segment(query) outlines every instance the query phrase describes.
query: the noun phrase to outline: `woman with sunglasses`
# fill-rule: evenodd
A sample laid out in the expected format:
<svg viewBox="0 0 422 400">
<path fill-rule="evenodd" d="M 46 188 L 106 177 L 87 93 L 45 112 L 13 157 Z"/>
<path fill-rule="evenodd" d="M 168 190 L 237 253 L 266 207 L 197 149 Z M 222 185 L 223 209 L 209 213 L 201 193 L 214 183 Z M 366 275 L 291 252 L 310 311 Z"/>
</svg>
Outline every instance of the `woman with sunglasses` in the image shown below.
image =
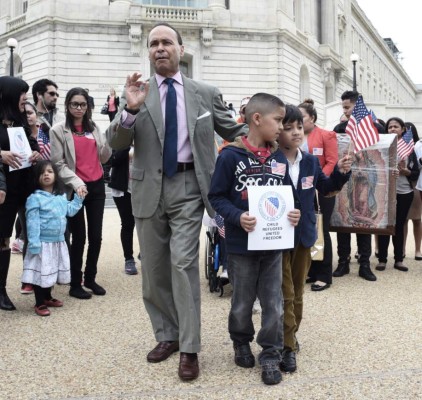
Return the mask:
<svg viewBox="0 0 422 400">
<path fill-rule="evenodd" d="M 105 295 L 105 289 L 96 283 L 97 264 L 101 247 L 102 235 L 102 227 L 105 199 L 105 189 L 102 166 L 111 157 L 111 150 L 96 124 L 91 120 L 92 112 L 89 102 L 88 94 L 85 89 L 77 87 L 69 90 L 65 100 L 65 120 L 50 129 L 51 151 L 51 159 L 58 167 L 59 175 L 65 183 L 69 197 L 74 191 L 81 197 L 85 197 L 82 208 L 75 216 L 68 219 L 71 242 L 70 253 L 71 279 L 69 295 L 81 299 L 90 299 L 92 294 L 82 289 L 82 272 L 83 256 L 86 239 L 85 212 L 88 229 L 88 246 L 84 276 L 84 286 L 97 295 Z"/>
</svg>

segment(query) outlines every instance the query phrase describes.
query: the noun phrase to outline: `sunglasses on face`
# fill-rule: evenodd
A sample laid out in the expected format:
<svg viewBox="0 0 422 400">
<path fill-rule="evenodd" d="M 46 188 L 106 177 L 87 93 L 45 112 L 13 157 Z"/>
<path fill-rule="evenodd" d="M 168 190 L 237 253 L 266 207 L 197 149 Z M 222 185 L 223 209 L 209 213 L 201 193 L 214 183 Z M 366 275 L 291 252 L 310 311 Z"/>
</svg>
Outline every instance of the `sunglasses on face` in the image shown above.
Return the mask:
<svg viewBox="0 0 422 400">
<path fill-rule="evenodd" d="M 57 92 L 51 91 L 52 92 L 47 92 L 50 96 L 55 97 L 53 96 L 59 97 L 59 94 Z"/>
<path fill-rule="evenodd" d="M 70 108 L 75 109 L 79 108 L 84 109 L 88 108 L 87 107 L 87 103 L 85 102 L 80 103 L 76 102 L 70 102 L 69 104 Z"/>
</svg>

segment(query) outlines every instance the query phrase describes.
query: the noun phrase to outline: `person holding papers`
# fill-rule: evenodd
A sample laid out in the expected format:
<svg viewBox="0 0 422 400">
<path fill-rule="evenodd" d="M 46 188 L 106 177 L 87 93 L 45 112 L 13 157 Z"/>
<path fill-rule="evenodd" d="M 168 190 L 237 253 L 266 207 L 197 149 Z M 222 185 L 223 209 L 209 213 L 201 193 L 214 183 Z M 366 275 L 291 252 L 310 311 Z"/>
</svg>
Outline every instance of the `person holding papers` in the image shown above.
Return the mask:
<svg viewBox="0 0 422 400">
<path fill-rule="evenodd" d="M 0 116 L 1 120 L 0 129 L 0 154 L 4 168 L 7 188 L 7 194 L 4 203 L 0 205 L 0 309 L 8 311 L 16 310 L 6 291 L 6 285 L 11 256 L 10 242 L 15 220 L 19 209 L 24 209 L 26 200 L 31 192 L 32 182 L 32 163 L 40 159 L 39 149 L 36 139 L 31 138 L 31 132 L 29 128 L 25 112 L 25 103 L 27 99 L 28 84 L 21 79 L 4 75 L 0 80 Z"/>
<path fill-rule="evenodd" d="M 389 134 L 396 134 L 398 137 L 397 148 L 397 152 L 399 176 L 396 181 L 396 213 L 395 234 L 392 239 L 394 248 L 394 269 L 405 272 L 409 271 L 407 267 L 403 265 L 404 224 L 405 224 L 409 210 L 413 200 L 414 194 L 412 183 L 417 181 L 419 176 L 419 168 L 417 159 L 414 150 L 413 136 L 411 132 L 407 133 L 404 121 L 397 117 L 389 119 L 386 124 L 386 129 Z M 384 271 L 386 267 L 390 235 L 378 235 L 378 242 L 379 249 L 378 256 L 379 263 L 375 268 L 379 271 Z"/>
<path fill-rule="evenodd" d="M 286 112 L 283 122 L 283 129 L 279 136 L 279 145 L 281 150 L 287 158 L 290 178 L 292 182 L 294 195 L 298 200 L 301 213 L 301 218 L 295 230 L 295 249 L 283 252 L 282 271 L 283 269 L 282 287 L 284 302 L 284 346 L 280 367 L 282 372 L 294 372 L 296 368 L 296 354 L 298 346 L 295 334 L 298 330 L 302 318 L 304 285 L 311 263 L 311 248 L 317 239 L 316 220 L 314 202 L 317 189 L 322 196 L 334 196 L 350 178 L 352 158 L 348 155 L 339 160 L 334 167 L 333 171 L 329 178 L 324 174 L 317 157 L 300 149 L 304 138 L 303 112 L 297 107 L 292 105 L 286 105 Z M 317 286 L 317 290 L 322 290 L 322 286 Z"/>
<path fill-rule="evenodd" d="M 260 301 L 262 309 L 261 329 L 257 337 L 257 343 L 263 348 L 258 358 L 262 369 L 262 379 L 265 384 L 278 384 L 282 379 L 279 366 L 283 345 L 283 300 L 281 290 L 281 250 L 252 251 L 248 250 L 248 233 L 253 231 L 257 222 L 256 215 L 249 215 L 248 186 L 269 186 L 290 185 L 287 162 L 285 157 L 278 148 L 276 141 L 283 127 L 282 123 L 285 113 L 285 105 L 278 97 L 264 93 L 258 93 L 251 98 L 245 110 L 246 121 L 249 126 L 249 136 L 237 139 L 223 148 L 217 160 L 208 197 L 214 210 L 224 218 L 226 234 L 226 248 L 228 256 L 228 275 L 233 287 L 232 301 L 228 327 L 235 353 L 234 360 L 237 365 L 244 368 L 253 368 L 256 362 L 250 347 L 255 332 L 252 320 L 252 308 L 257 295 Z M 288 212 L 288 219 L 292 225 L 297 225 L 300 217 L 300 211 L 295 209 Z"/>
</svg>

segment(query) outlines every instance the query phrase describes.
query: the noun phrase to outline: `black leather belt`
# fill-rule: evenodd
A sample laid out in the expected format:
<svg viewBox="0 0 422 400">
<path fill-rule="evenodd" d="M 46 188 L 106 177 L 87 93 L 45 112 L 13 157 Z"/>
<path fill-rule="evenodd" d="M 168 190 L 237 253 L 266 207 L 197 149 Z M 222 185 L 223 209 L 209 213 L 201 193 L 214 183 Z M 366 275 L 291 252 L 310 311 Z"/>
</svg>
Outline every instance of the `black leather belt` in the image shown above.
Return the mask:
<svg viewBox="0 0 422 400">
<path fill-rule="evenodd" d="M 177 172 L 184 172 L 189 170 L 193 170 L 194 168 L 194 163 L 192 162 L 190 163 L 177 163 Z"/>
</svg>

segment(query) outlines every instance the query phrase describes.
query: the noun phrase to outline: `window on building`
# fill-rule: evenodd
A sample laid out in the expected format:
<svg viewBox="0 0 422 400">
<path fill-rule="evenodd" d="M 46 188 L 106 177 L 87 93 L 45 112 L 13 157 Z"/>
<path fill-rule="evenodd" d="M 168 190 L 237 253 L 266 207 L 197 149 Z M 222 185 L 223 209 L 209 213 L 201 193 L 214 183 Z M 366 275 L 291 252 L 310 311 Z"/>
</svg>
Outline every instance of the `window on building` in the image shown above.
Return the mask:
<svg viewBox="0 0 422 400">
<path fill-rule="evenodd" d="M 28 0 L 24 0 L 23 3 L 23 13 L 26 13 L 28 9 Z"/>
<path fill-rule="evenodd" d="M 319 43 L 322 43 L 322 9 L 321 0 L 317 0 L 317 23 L 317 39 Z"/>
<path fill-rule="evenodd" d="M 294 21 L 296 22 L 296 26 L 299 30 L 303 30 L 303 15 L 302 0 L 293 0 L 293 11 Z"/>
<path fill-rule="evenodd" d="M 207 8 L 208 6 L 208 0 L 134 0 L 134 4 L 151 5 L 169 6 L 178 7 L 202 8 Z"/>
</svg>

